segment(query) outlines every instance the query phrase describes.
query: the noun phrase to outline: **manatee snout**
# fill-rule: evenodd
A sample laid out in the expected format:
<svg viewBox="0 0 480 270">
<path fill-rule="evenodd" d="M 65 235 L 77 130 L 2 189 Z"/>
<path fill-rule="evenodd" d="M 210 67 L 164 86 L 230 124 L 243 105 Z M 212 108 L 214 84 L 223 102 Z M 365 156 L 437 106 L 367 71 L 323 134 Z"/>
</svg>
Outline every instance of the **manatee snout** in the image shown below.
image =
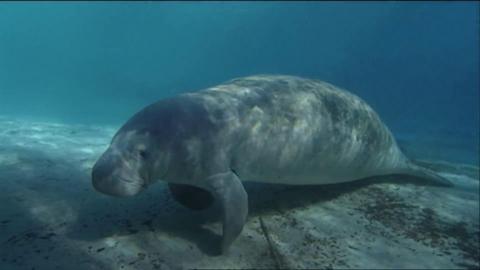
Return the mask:
<svg viewBox="0 0 480 270">
<path fill-rule="evenodd" d="M 144 189 L 144 180 L 139 175 L 138 171 L 123 158 L 118 154 L 108 149 L 98 160 L 95 164 L 92 170 L 92 184 L 95 189 L 100 192 L 108 195 L 121 197 L 124 196 L 132 196 Z"/>
</svg>

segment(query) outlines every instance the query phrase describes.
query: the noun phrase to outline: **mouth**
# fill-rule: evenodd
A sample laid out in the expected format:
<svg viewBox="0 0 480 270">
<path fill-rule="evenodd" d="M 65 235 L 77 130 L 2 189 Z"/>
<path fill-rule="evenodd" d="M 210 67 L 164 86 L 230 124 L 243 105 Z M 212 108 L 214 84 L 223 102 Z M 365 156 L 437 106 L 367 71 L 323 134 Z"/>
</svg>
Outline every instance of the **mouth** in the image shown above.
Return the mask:
<svg viewBox="0 0 480 270">
<path fill-rule="evenodd" d="M 133 185 L 134 186 L 139 187 L 142 189 L 146 188 L 147 186 L 147 185 L 146 181 L 142 178 L 141 177 L 137 178 L 132 178 L 128 179 L 123 177 L 118 177 L 117 179 L 129 185 Z"/>
</svg>

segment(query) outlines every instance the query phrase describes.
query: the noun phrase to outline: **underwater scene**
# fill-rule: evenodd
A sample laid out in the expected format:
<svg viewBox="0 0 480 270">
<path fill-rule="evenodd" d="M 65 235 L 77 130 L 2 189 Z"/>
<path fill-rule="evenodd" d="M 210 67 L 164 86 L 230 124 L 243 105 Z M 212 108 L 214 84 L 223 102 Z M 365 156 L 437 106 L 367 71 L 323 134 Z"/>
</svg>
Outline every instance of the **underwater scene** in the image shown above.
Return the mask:
<svg viewBox="0 0 480 270">
<path fill-rule="evenodd" d="M 475 1 L 379 2 L 223 1 L 0 2 L 0 270 L 29 269 L 343 269 L 480 269 L 479 154 L 479 58 L 480 3 Z"/>
</svg>

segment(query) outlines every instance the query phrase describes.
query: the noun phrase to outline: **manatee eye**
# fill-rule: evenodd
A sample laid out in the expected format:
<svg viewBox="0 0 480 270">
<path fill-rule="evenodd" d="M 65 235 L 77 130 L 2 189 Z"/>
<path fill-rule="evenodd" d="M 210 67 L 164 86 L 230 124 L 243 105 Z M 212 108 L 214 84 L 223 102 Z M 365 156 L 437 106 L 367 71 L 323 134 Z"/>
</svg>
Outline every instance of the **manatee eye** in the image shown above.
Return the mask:
<svg viewBox="0 0 480 270">
<path fill-rule="evenodd" d="M 148 158 L 149 154 L 146 150 L 138 150 L 139 155 L 144 159 Z"/>
</svg>

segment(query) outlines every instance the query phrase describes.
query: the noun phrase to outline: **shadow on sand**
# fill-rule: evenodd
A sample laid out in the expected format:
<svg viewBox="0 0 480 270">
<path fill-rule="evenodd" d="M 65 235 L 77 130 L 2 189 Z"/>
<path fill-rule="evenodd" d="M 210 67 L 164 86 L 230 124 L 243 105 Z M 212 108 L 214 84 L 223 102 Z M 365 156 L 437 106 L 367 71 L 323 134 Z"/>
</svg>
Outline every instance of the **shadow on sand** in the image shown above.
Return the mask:
<svg viewBox="0 0 480 270">
<path fill-rule="evenodd" d="M 216 204 L 205 210 L 195 211 L 184 208 L 174 201 L 165 184 L 157 184 L 157 186 L 137 196 L 122 199 L 107 197 L 98 193 L 98 199 L 91 201 L 80 209 L 79 218 L 80 222 L 71 228 L 69 236 L 84 240 L 93 240 L 114 235 L 127 235 L 145 231 L 160 232 L 173 236 L 182 238 L 197 245 L 199 249 L 207 255 L 214 256 L 220 255 L 220 245 L 221 235 L 203 227 L 204 224 L 221 220 L 220 207 Z M 291 209 L 334 199 L 341 195 L 361 189 L 373 184 L 384 183 L 411 184 L 424 186 L 434 184 L 414 177 L 393 175 L 389 176 L 375 177 L 347 183 L 312 186 L 295 186 L 245 182 L 244 186 L 249 196 L 249 220 L 278 210 L 280 204 L 283 212 Z"/>
</svg>

